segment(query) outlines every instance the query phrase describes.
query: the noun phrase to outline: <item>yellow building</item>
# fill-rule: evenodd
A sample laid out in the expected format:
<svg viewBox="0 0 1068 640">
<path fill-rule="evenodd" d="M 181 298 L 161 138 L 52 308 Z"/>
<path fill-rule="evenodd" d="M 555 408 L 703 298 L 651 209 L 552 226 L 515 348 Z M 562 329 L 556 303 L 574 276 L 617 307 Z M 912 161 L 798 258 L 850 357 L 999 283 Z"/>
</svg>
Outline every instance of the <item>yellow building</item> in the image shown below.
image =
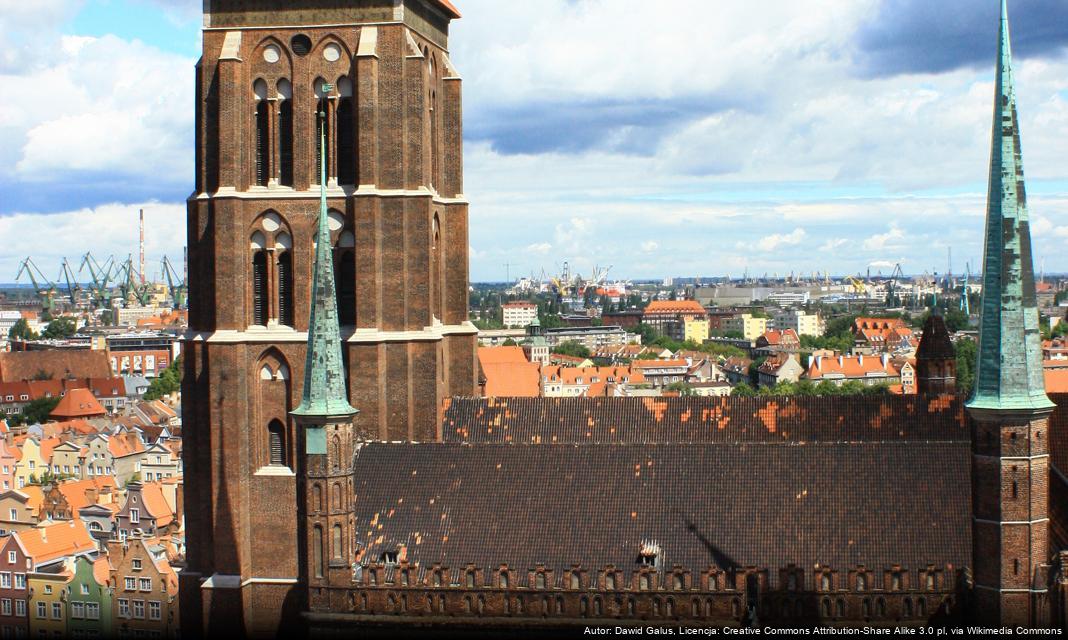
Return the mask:
<svg viewBox="0 0 1068 640">
<path fill-rule="evenodd" d="M 21 489 L 31 483 L 31 478 L 36 481 L 40 479 L 41 475 L 48 470 L 49 461 L 45 459 L 39 442 L 33 437 L 28 437 L 20 444 L 16 444 L 21 451 L 21 457 L 15 469 L 15 489 Z"/>
<path fill-rule="evenodd" d="M 684 341 L 692 341 L 700 345 L 709 338 L 710 324 L 707 318 L 702 319 L 696 318 L 686 318 L 684 322 Z"/>
<path fill-rule="evenodd" d="M 747 313 L 729 318 L 723 321 L 722 325 L 727 332 L 740 332 L 745 340 L 754 340 L 765 333 L 767 330 L 767 318 L 763 318 L 755 317 Z"/>
<path fill-rule="evenodd" d="M 30 596 L 28 613 L 30 633 L 31 637 L 62 637 L 66 635 L 67 621 L 66 592 L 74 574 L 66 560 L 40 569 L 27 575 Z"/>
</svg>

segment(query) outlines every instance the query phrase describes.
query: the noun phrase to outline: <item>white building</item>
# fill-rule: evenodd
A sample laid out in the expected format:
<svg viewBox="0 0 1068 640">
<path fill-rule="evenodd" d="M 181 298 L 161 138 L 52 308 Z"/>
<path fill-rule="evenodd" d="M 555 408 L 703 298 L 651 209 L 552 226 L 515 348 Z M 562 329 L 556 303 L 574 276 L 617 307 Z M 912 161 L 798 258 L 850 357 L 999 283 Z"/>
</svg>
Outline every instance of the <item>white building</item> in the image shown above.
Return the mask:
<svg viewBox="0 0 1068 640">
<path fill-rule="evenodd" d="M 530 302 L 510 302 L 502 305 L 503 315 L 503 324 L 507 327 L 526 327 L 538 317 L 537 305 Z"/>
</svg>

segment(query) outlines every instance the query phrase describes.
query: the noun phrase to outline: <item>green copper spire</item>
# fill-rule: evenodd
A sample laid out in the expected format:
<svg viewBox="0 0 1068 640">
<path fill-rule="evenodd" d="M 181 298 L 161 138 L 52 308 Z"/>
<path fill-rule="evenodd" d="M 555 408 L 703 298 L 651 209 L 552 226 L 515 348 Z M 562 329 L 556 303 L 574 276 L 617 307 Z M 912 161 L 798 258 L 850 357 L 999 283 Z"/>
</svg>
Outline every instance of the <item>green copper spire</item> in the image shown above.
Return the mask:
<svg viewBox="0 0 1068 640">
<path fill-rule="evenodd" d="M 1011 410 L 1049 409 L 1054 405 L 1045 394 L 1037 307 L 1019 130 L 1013 79 L 1007 8 L 1003 0 L 998 48 L 992 145 L 988 197 L 978 366 L 974 391 L 967 407 L 974 409 Z"/>
<path fill-rule="evenodd" d="M 325 127 L 321 127 L 320 141 L 320 206 L 313 272 L 312 301 L 309 321 L 307 351 L 302 402 L 292 413 L 296 416 L 315 417 L 319 416 L 326 417 L 351 416 L 359 412 L 349 404 L 346 394 L 333 268 L 332 247 L 328 223 L 328 213 L 326 196 Z M 324 92 L 330 91 L 329 87 L 324 84 Z M 320 113 L 322 119 L 326 114 Z"/>
</svg>

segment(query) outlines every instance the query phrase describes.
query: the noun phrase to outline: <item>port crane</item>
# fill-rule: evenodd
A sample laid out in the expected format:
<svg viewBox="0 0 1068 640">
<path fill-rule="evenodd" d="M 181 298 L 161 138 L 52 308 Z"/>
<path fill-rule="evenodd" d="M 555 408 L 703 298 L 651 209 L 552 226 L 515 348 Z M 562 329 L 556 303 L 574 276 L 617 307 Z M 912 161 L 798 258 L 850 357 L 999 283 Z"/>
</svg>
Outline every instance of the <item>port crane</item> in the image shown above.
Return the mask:
<svg viewBox="0 0 1068 640">
<path fill-rule="evenodd" d="M 117 273 L 114 256 L 110 256 L 102 264 L 93 257 L 90 251 L 83 256 L 79 270 L 79 274 L 88 267 L 92 282 L 91 289 L 91 295 L 92 303 L 95 308 L 107 308 L 110 304 L 111 293 L 110 284 Z"/>
<path fill-rule="evenodd" d="M 167 295 L 171 297 L 173 303 L 176 308 L 184 308 L 187 294 L 187 284 L 184 279 L 180 279 L 168 258 L 164 256 L 161 262 L 161 267 L 167 286 Z"/>
<path fill-rule="evenodd" d="M 82 289 L 81 285 L 74 274 L 67 258 L 63 258 L 60 273 L 56 281 L 63 280 L 66 286 L 67 297 L 72 307 L 76 307 L 79 303 L 79 300 Z"/>
<path fill-rule="evenodd" d="M 27 257 L 22 262 L 16 276 L 16 282 L 19 282 L 24 274 L 28 276 L 34 288 L 37 295 L 41 300 L 43 310 L 50 315 L 54 309 L 56 292 L 57 292 L 55 284 L 46 278 L 40 270 L 33 262 L 31 258 Z"/>
</svg>

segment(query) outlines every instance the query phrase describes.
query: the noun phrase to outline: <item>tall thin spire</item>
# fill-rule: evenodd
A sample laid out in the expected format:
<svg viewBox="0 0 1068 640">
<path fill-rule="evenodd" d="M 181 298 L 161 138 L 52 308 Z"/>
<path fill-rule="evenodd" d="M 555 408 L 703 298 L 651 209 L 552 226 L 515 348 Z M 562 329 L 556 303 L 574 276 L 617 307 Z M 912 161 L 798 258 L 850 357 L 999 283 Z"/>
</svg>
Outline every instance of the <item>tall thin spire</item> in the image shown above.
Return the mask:
<svg viewBox="0 0 1068 640">
<path fill-rule="evenodd" d="M 308 339 L 302 403 L 291 413 L 296 416 L 310 417 L 319 416 L 351 416 L 359 412 L 347 401 L 338 317 L 326 194 L 325 126 L 320 128 L 320 207 L 316 239 L 312 286 L 312 299 L 308 330 Z M 328 85 L 324 85 L 324 93 L 331 89 Z M 320 113 L 320 118 L 324 118 L 326 114 Z"/>
<path fill-rule="evenodd" d="M 1006 1 L 1002 0 L 998 49 L 987 211 L 978 369 L 974 391 L 967 407 L 975 409 L 1047 409 L 1053 406 L 1044 390 L 1039 325 L 1018 121 L 1011 60 L 1011 49 Z"/>
</svg>

